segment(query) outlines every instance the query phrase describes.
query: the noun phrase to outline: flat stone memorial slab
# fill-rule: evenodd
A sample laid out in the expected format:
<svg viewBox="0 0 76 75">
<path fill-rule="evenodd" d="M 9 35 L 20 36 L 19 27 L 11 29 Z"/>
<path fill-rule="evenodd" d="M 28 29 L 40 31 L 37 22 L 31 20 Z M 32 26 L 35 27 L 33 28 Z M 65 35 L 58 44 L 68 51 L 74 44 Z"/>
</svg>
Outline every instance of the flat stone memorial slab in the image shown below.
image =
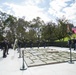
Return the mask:
<svg viewBox="0 0 76 75">
<path fill-rule="evenodd" d="M 24 58 L 29 68 L 30 67 L 34 66 L 38 66 L 41 65 L 39 66 L 44 65 L 56 63 L 59 63 L 67 61 L 71 60 L 70 59 L 70 52 L 66 51 L 63 51 L 59 50 L 61 51 L 54 49 L 50 49 L 46 48 L 48 49 L 42 48 L 44 49 L 30 49 L 32 50 L 28 49 L 30 50 L 25 49 L 25 54 Z M 72 53 L 73 57 L 72 55 L 72 60 L 76 60 L 76 53 Z"/>
</svg>

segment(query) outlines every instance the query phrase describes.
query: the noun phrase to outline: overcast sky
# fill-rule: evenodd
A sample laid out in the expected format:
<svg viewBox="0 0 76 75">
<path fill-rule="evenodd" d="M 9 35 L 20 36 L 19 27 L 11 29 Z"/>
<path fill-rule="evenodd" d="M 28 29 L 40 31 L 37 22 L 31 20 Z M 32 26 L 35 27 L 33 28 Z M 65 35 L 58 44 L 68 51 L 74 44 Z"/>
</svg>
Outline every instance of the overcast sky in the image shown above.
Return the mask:
<svg viewBox="0 0 76 75">
<path fill-rule="evenodd" d="M 28 20 L 28 21 L 33 19 L 34 18 L 39 17 L 46 22 L 48 21 L 52 21 L 51 20 L 55 22 L 56 18 L 60 18 L 64 15 L 66 18 L 67 19 L 76 26 L 76 0 L 0 0 L 0 10 L 9 14 L 11 14 L 17 17 L 21 17 L 25 16 L 25 19 Z"/>
</svg>

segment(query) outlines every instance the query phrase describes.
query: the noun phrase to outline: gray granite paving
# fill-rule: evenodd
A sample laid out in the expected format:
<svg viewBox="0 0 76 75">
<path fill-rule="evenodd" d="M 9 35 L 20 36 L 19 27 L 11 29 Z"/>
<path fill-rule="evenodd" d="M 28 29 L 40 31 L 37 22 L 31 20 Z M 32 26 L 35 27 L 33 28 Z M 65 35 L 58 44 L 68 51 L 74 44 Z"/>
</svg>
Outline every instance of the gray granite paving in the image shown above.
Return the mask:
<svg viewBox="0 0 76 75">
<path fill-rule="evenodd" d="M 19 70 L 21 69 L 23 65 L 22 66 L 23 63 L 22 58 L 17 58 L 19 57 L 19 53 L 15 50 L 15 51 L 11 49 L 9 50 L 9 54 L 6 58 L 2 58 L 3 51 L 0 51 L 0 75 L 76 75 L 76 61 L 74 61 L 74 64 L 66 62 L 64 63 L 55 64 L 49 65 L 41 66 L 29 67 L 29 69 L 25 63 L 25 68 L 26 68 L 28 69 L 21 71 L 23 70 Z M 42 62 L 40 60 L 40 63 L 38 62 L 37 61 L 36 58 L 39 59 L 40 59 L 38 56 L 35 56 L 35 59 L 32 58 L 34 57 L 30 57 L 34 60 L 36 60 L 36 61 L 34 61 L 38 63 L 33 64 L 35 63 L 33 62 L 34 63 L 30 63 L 30 61 L 27 57 L 28 62 L 28 63 L 35 65 L 39 64 Z M 54 49 L 55 48 L 57 49 L 55 50 L 60 50 L 58 49 L 65 50 L 69 50 L 67 48 L 52 47 L 50 47 Z M 46 61 L 46 60 L 48 59 L 44 58 L 41 54 L 41 58 L 43 58 L 41 60 Z M 26 49 L 25 52 L 27 51 L 28 53 L 28 50 L 31 51 L 29 50 L 31 49 Z M 76 59 L 76 54 L 74 54 L 73 55 Z M 52 60 L 51 60 L 52 63 L 54 61 Z M 49 56 L 49 58 L 51 57 L 53 56 Z M 47 62 L 51 62 L 49 61 L 47 61 Z M 24 50 L 23 48 L 22 50 Z M 74 52 L 76 52 L 75 50 Z M 26 56 L 28 57 L 30 56 Z"/>
<path fill-rule="evenodd" d="M 45 48 L 39 49 L 35 49 L 31 48 L 29 49 L 25 49 L 24 52 L 25 52 L 24 56 L 25 54 L 24 58 L 28 66 L 29 67 L 34 66 L 45 65 L 49 64 L 58 63 L 65 62 L 70 60 L 70 51 L 65 51 L 54 49 Z M 72 60 L 76 60 L 76 53 L 72 53 Z"/>
</svg>

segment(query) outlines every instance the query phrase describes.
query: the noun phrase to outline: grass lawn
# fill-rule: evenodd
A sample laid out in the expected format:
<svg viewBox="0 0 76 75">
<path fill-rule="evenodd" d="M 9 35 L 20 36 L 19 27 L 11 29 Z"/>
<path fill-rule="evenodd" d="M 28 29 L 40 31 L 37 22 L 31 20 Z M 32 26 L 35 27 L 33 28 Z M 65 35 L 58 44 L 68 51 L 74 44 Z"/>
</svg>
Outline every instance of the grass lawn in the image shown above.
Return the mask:
<svg viewBox="0 0 76 75">
<path fill-rule="evenodd" d="M 65 37 L 64 39 L 64 42 L 68 41 L 70 38 L 69 37 Z M 76 34 L 72 34 L 74 35 L 71 35 L 71 39 L 76 38 Z M 63 39 L 59 40 L 56 40 L 56 42 L 58 42 L 63 41 Z"/>
</svg>

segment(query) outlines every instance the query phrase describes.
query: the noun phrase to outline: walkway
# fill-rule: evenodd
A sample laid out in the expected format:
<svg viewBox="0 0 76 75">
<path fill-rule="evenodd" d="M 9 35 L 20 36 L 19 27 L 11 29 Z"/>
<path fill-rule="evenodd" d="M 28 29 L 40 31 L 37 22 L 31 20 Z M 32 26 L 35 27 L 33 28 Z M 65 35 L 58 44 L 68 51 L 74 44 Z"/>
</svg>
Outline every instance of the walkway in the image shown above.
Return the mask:
<svg viewBox="0 0 76 75">
<path fill-rule="evenodd" d="M 6 58 L 2 58 L 2 51 L 0 51 L 0 75 L 76 75 L 76 61 L 74 61 L 74 64 L 69 64 L 68 62 L 64 63 L 54 64 L 42 66 L 29 67 L 29 69 L 25 64 L 25 68 L 27 68 L 28 69 L 23 71 L 19 69 L 23 68 L 22 67 L 22 59 L 17 57 L 19 57 L 19 53 L 18 55 L 17 51 L 13 51 L 12 49 L 9 50 L 9 54 Z M 68 48 L 53 47 L 49 47 L 52 48 L 54 48 L 62 50 L 68 50 Z"/>
</svg>

